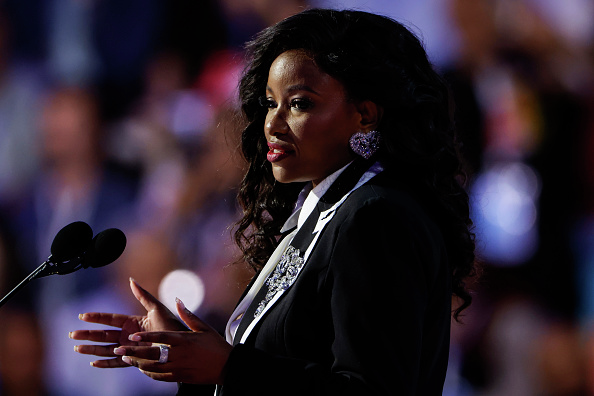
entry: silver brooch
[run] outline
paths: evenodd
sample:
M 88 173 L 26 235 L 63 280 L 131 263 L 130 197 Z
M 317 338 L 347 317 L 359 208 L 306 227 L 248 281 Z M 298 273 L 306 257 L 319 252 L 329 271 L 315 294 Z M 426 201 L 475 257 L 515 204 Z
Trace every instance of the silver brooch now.
M 291 246 L 289 246 L 282 255 L 280 260 L 273 272 L 265 282 L 268 287 L 268 290 L 264 299 L 259 304 L 254 314 L 254 318 L 258 317 L 263 312 L 267 305 L 274 297 L 279 290 L 287 290 L 295 281 L 300 271 L 304 265 L 304 259 L 300 255 L 300 250 Z

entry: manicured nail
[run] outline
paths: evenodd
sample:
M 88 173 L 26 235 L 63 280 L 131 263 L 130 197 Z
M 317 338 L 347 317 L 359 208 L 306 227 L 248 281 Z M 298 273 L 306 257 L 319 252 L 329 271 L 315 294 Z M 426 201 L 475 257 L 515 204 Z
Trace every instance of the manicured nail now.
M 114 352 L 115 355 L 125 355 L 126 351 L 125 348 L 120 347 L 116 347 L 113 352 Z
M 84 314 L 79 314 L 78 316 L 79 320 L 83 320 L 83 318 Z
M 72 332 L 69 332 L 68 335 L 68 337 L 72 339 Z
M 191 312 L 179 298 L 176 298 L 176 302 L 181 309 L 185 311 L 188 315 L 194 315 L 193 312 Z
M 75 346 L 74 347 L 74 351 L 77 352 L 78 352 L 78 350 L 79 346 L 77 345 Z
M 95 367 L 96 367 L 94 362 L 90 362 L 90 366 Z
M 136 334 L 133 334 L 129 335 L 129 340 L 132 341 L 141 341 L 141 336 L 140 336 Z
M 132 361 L 130 357 L 128 356 L 123 356 L 121 360 L 127 364 L 132 365 Z

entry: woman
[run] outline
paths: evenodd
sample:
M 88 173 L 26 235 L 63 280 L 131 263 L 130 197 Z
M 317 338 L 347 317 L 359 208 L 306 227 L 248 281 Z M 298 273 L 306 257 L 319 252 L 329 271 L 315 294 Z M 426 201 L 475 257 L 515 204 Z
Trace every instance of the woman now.
M 307 10 L 264 30 L 248 47 L 250 62 L 240 83 L 241 105 L 248 122 L 242 136 L 242 148 L 249 165 L 238 196 L 245 212 L 235 235 L 247 261 L 258 271 L 228 323 L 224 339 L 178 303 L 178 311 L 190 332 L 161 304 L 132 281 L 132 291 L 148 311 L 145 317 L 94 313 L 81 315 L 81 320 L 122 327 L 114 332 L 78 331 L 70 334 L 72 338 L 116 343 L 110 346 L 78 346 L 78 352 L 115 358 L 93 362 L 98 367 L 136 366 L 154 379 L 181 382 L 180 394 L 199 392 L 191 384 L 218 384 L 219 395 L 389 395 L 441 395 L 447 365 L 452 294 L 455 298 L 454 318 L 472 301 L 463 281 L 474 272 L 474 243 L 468 211 L 468 196 L 458 182 L 462 175 L 451 118 L 447 87 L 431 66 L 419 40 L 400 24 L 382 16 L 356 11 Z M 168 344 L 169 348 L 154 346 L 150 343 Z

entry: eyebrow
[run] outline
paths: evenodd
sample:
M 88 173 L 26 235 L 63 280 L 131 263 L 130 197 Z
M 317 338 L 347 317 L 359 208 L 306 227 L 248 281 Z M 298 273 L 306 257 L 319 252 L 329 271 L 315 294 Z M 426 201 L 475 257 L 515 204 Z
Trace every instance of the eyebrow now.
M 288 94 L 289 93 L 297 91 L 306 91 L 312 93 L 316 95 L 319 95 L 319 93 L 309 86 L 304 84 L 296 84 L 291 86 L 290 85 L 287 89 Z M 270 92 L 273 92 L 272 88 L 270 88 L 267 84 L 266 89 L 266 90 Z

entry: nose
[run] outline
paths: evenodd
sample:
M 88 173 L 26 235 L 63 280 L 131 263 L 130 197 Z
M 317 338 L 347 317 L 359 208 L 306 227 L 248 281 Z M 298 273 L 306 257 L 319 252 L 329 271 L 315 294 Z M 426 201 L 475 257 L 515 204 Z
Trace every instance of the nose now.
M 265 133 L 271 136 L 288 133 L 287 132 L 289 128 L 282 110 L 279 106 L 275 109 L 271 109 L 267 114 L 265 121 Z

